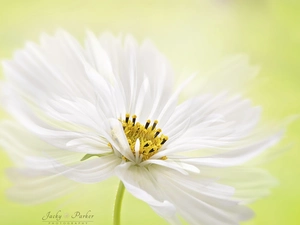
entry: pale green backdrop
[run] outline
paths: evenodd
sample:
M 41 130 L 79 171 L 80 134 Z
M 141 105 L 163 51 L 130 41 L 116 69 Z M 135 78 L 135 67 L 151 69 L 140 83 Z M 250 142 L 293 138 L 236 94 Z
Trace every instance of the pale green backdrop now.
M 90 29 L 97 33 L 109 30 L 115 34 L 124 33 L 131 33 L 140 41 L 145 38 L 150 38 L 169 59 L 179 74 L 202 70 L 208 68 L 228 54 L 241 53 L 246 53 L 250 56 L 251 62 L 261 66 L 260 81 L 251 90 L 251 95 L 255 103 L 263 106 L 263 119 L 273 121 L 282 120 L 290 115 L 300 114 L 300 1 L 294 0 L 210 0 L 180 1 L 172 0 L 150 1 L 131 1 L 69 0 L 65 1 L 59 0 L 46 1 L 42 0 L 0 0 L 0 59 L 11 58 L 13 51 L 22 47 L 26 40 L 38 41 L 39 34 L 43 31 L 52 33 L 58 28 L 64 28 L 79 38 L 83 38 L 85 30 Z M 35 206 L 25 206 L 10 202 L 5 197 L 5 190 L 11 186 L 4 173 L 4 169 L 12 165 L 4 151 L 0 151 L 0 225 L 37 225 L 44 224 L 41 219 L 48 211 L 54 212 L 60 209 L 65 213 L 71 213 L 75 211 L 85 212 L 91 210 L 94 215 L 93 222 L 89 225 L 102 225 L 111 224 L 111 219 L 114 196 L 117 185 L 117 179 L 112 179 L 100 184 L 87 186 L 73 195 L 51 202 Z M 243 224 L 248 225 L 300 225 L 300 172 L 299 143 L 300 124 L 297 120 L 288 128 L 286 143 L 292 143 L 293 147 L 281 157 L 265 166 L 280 180 L 280 185 L 272 190 L 272 195 L 251 205 L 257 215 L 252 221 Z M 126 193 L 124 201 L 122 220 L 124 225 L 135 224 L 151 225 L 156 224 L 166 224 L 163 219 L 154 214 L 147 205 Z

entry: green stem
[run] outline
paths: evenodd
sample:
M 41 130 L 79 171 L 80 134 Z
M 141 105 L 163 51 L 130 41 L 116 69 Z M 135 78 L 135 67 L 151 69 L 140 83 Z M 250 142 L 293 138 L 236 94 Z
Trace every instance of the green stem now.
M 121 180 L 119 183 L 119 184 L 115 201 L 113 217 L 113 225 L 120 225 L 120 219 L 121 209 L 122 201 L 124 193 L 125 188 L 123 183 L 122 182 Z

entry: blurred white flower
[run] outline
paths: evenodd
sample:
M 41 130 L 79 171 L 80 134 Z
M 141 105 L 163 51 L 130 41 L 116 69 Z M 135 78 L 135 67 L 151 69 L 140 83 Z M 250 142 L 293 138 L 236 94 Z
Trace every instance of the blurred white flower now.
M 60 31 L 53 37 L 42 35 L 40 46 L 29 42 L 23 50 L 17 51 L 13 60 L 3 62 L 4 73 L 6 78 L 2 86 L 4 95 L 3 106 L 18 122 L 9 121 L 3 122 L 1 130 L 2 144 L 18 167 L 9 171 L 9 175 L 17 185 L 8 192 L 14 200 L 26 203 L 35 203 L 48 200 L 62 194 L 73 185 L 69 182 L 97 183 L 111 176 L 117 176 L 131 194 L 149 204 L 153 210 L 172 224 L 180 224 L 178 215 L 182 216 L 189 224 L 218 225 L 232 225 L 248 219 L 252 216 L 252 211 L 242 205 L 267 194 L 275 180 L 264 171 L 244 164 L 281 140 L 282 132 L 269 135 L 256 129 L 260 114 L 260 108 L 252 106 L 250 101 L 230 94 L 220 89 L 220 93 L 203 93 L 206 87 L 199 91 L 197 96 L 178 104 L 178 96 L 193 78 L 189 79 L 173 91 L 173 72 L 165 57 L 147 40 L 140 47 L 132 37 L 125 38 L 124 45 L 121 38 L 116 38 L 109 34 L 104 34 L 99 38 L 89 32 L 83 48 L 76 40 L 64 31 Z M 234 83 L 235 76 L 241 78 L 244 71 L 245 77 L 253 75 L 257 69 L 248 66 L 246 58 L 240 57 L 227 64 L 225 81 Z M 214 86 L 213 81 L 206 84 Z

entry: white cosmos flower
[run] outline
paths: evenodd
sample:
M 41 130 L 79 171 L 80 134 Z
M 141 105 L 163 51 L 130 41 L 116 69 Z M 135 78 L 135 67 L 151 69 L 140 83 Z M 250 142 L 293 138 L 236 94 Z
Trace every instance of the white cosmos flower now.
M 244 164 L 278 142 L 282 135 L 281 131 L 270 135 L 256 130 L 260 115 L 260 108 L 252 106 L 250 101 L 223 91 L 218 93 L 205 91 L 207 86 L 197 96 L 178 104 L 179 93 L 189 84 L 189 79 L 173 91 L 173 72 L 166 58 L 147 40 L 140 47 L 132 37 L 127 37 L 123 43 L 121 38 L 116 38 L 109 34 L 103 35 L 99 38 L 89 32 L 83 48 L 72 36 L 60 30 L 54 37 L 43 34 L 40 44 L 28 43 L 24 50 L 16 52 L 13 60 L 3 62 L 4 73 L 6 78 L 2 85 L 4 107 L 15 118 L 16 122 L 3 122 L 1 130 L 2 144 L 18 167 L 9 171 L 9 175 L 16 183 L 16 187 L 11 190 L 10 195 L 15 200 L 27 203 L 45 201 L 64 193 L 71 186 L 69 182 L 98 183 L 111 176 L 117 176 L 131 194 L 149 204 L 153 210 L 172 224 L 179 224 L 178 214 L 190 224 L 217 225 L 232 225 L 248 219 L 252 216 L 251 211 L 243 205 L 267 194 L 274 181 L 265 171 Z M 246 58 L 230 60 L 224 69 L 225 79 L 207 84 L 221 88 L 220 83 L 227 84 L 234 83 L 235 79 L 242 80 L 253 74 L 257 69 L 248 66 Z

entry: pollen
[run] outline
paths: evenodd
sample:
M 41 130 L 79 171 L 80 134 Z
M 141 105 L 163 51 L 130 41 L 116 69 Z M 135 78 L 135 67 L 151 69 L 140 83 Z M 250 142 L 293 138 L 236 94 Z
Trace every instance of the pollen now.
M 168 137 L 162 134 L 162 130 L 159 128 L 157 128 L 158 122 L 156 119 L 151 125 L 151 120 L 147 120 L 144 125 L 138 122 L 137 121 L 137 115 L 132 115 L 131 119 L 129 114 L 126 113 L 125 120 L 121 120 L 123 127 L 124 132 L 126 136 L 131 150 L 134 155 L 138 154 L 142 161 L 144 161 L 150 158 L 158 152 L 168 139 Z M 140 144 L 139 148 L 139 152 L 136 152 L 136 144 L 139 139 Z M 166 160 L 168 157 L 164 156 L 159 159 Z

